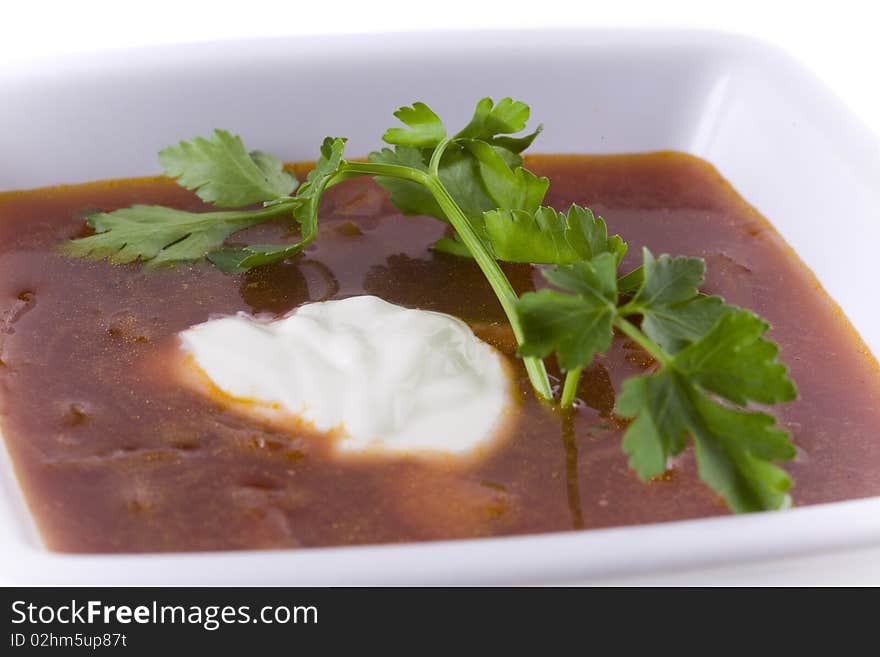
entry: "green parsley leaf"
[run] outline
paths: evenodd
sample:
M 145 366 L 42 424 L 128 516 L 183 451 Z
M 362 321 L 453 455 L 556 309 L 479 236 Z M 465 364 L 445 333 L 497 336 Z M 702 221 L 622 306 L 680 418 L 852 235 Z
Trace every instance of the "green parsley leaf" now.
M 704 280 L 705 262 L 698 258 L 661 256 L 655 259 L 648 249 L 643 248 L 643 266 L 639 269 L 641 281 L 629 306 L 632 312 L 643 314 L 642 331 L 667 351 L 674 354 L 705 335 L 715 324 L 726 308 L 722 298 L 700 294 L 698 288 Z
M 549 178 L 540 177 L 521 167 L 512 168 L 499 153 L 498 150 L 486 142 L 475 140 L 464 140 L 460 142 L 477 160 L 481 179 L 485 190 L 492 203 L 492 208 L 503 208 L 507 210 L 523 210 L 530 214 L 538 210 L 549 186 Z
M 321 156 L 296 195 L 296 203 L 293 207 L 293 217 L 301 226 L 301 239 L 296 243 L 288 245 L 252 245 L 241 247 L 226 247 L 211 254 L 208 259 L 219 268 L 228 273 L 241 273 L 255 267 L 280 262 L 298 253 L 313 240 L 317 233 L 319 208 L 321 196 L 329 183 L 339 172 L 343 162 L 342 157 L 346 139 L 326 137 L 321 146 Z
M 440 179 L 475 229 L 481 232 L 483 213 L 498 206 L 488 193 L 483 179 L 479 161 L 472 154 L 467 148 L 458 144 L 451 144 L 446 150 L 442 159 L 439 174 Z
M 518 299 L 517 308 L 527 340 L 519 348 L 519 355 L 545 357 L 555 350 L 561 369 L 570 370 L 589 365 L 596 353 L 607 351 L 613 336 L 613 323 L 616 313 L 617 294 L 616 279 L 617 260 L 614 254 L 602 253 L 590 261 L 581 261 L 542 272 L 551 283 L 574 294 L 564 294 L 548 289 L 526 293 Z
M 643 262 L 644 280 L 641 288 L 633 301 L 644 308 L 659 304 L 672 304 L 690 299 L 697 295 L 699 286 L 704 281 L 705 263 L 701 258 L 681 257 L 672 257 L 665 254 L 656 259 L 646 247 L 643 251 Z
M 797 391 L 793 382 L 789 379 L 785 365 L 778 361 L 778 346 L 762 337 L 769 328 L 768 324 L 751 312 L 729 306 L 712 328 L 703 338 L 684 349 L 675 356 L 673 366 L 703 388 L 739 405 L 752 401 L 767 404 L 790 401 L 797 397 Z
M 552 208 L 542 207 L 533 214 L 523 210 L 493 210 L 485 213 L 484 218 L 487 234 L 497 258 L 510 262 L 538 263 L 549 264 L 567 264 L 583 259 L 565 239 L 567 224 L 565 216 L 558 213 Z
M 239 274 L 258 266 L 262 266 L 280 262 L 297 254 L 307 245 L 308 240 L 302 240 L 294 244 L 288 245 L 249 245 L 241 247 L 227 247 L 208 254 L 207 259 L 224 272 L 231 274 Z
M 636 418 L 624 434 L 623 449 L 630 456 L 629 464 L 644 481 L 664 473 L 668 456 L 679 454 L 683 450 L 687 435 L 691 436 L 695 444 L 699 476 L 726 500 L 734 511 L 744 512 L 779 508 L 787 504 L 786 492 L 791 485 L 787 473 L 770 462 L 792 459 L 795 453 L 786 432 L 776 427 L 774 418 L 768 414 L 731 408 L 720 404 L 692 385 L 685 377 L 673 370 L 663 370 L 655 374 L 626 380 L 617 405 L 617 412 Z
M 521 137 L 503 136 L 499 136 L 493 137 L 490 141 L 494 146 L 498 148 L 503 157 L 509 157 L 506 153 L 510 153 L 518 155 L 528 148 L 543 130 L 543 125 L 539 125 L 533 132 Z M 521 158 L 517 157 L 508 159 L 508 163 L 512 166 L 518 166 L 521 162 Z
M 582 260 L 590 260 L 602 253 L 612 253 L 619 263 L 626 251 L 626 245 L 618 235 L 608 237 L 605 221 L 600 217 L 596 217 L 591 210 L 572 204 L 566 214 L 544 206 L 533 213 L 520 210 L 493 210 L 484 214 L 487 235 L 497 258 L 509 262 L 523 262 L 549 264 L 567 264 Z
M 410 128 L 391 128 L 386 131 L 382 138 L 386 143 L 419 148 L 434 148 L 445 138 L 446 134 L 442 121 L 425 103 L 417 102 L 410 107 L 401 107 L 393 115 Z
M 60 247 L 62 252 L 70 256 L 94 259 L 109 259 L 122 264 L 144 259 L 151 266 L 168 263 L 200 259 L 219 247 L 230 234 L 266 220 L 260 213 L 224 212 L 192 213 L 159 206 L 136 205 L 131 207 L 90 216 L 89 222 L 97 232 L 95 235 L 67 242 Z
M 567 212 L 565 236 L 567 243 L 585 259 L 594 258 L 602 253 L 610 253 L 614 255 L 618 266 L 628 250 L 628 246 L 619 235 L 609 236 L 606 223 L 602 217 L 597 216 L 588 208 L 572 204 Z
M 491 98 L 486 97 L 480 100 L 477 105 L 473 116 L 468 125 L 455 135 L 455 139 L 474 139 L 489 141 L 498 136 L 512 134 L 524 130 L 530 115 L 530 109 L 528 105 L 519 101 L 514 101 L 509 97 L 501 99 L 496 105 Z
M 459 142 L 463 140 L 480 140 L 493 146 L 510 167 L 514 168 L 522 164 L 521 153 L 530 146 L 543 129 L 541 124 L 532 132 L 523 136 L 515 137 L 511 135 L 524 129 L 529 118 L 530 109 L 527 104 L 507 98 L 502 99 L 496 104 L 489 98 L 483 98 L 478 102 L 473 117 L 467 126 L 455 135 L 454 139 Z
M 176 178 L 181 186 L 195 191 L 201 199 L 218 207 L 234 208 L 273 200 L 290 195 L 296 186 L 296 179 L 284 170 L 281 161 L 269 154 L 260 152 L 247 153 L 241 138 L 223 130 L 215 130 L 210 140 L 198 137 L 167 148 L 159 153 L 159 160 L 169 177 Z
M 657 304 L 643 308 L 642 331 L 671 354 L 675 354 L 693 342 L 700 339 L 710 330 L 725 311 L 729 308 L 720 297 L 699 294 L 686 301 L 675 304 Z
M 678 455 L 686 446 L 687 426 L 684 420 L 690 411 L 690 401 L 686 393 L 687 385 L 679 385 L 679 379 L 674 372 L 664 370 L 654 375 L 638 376 L 623 381 L 623 389 L 616 402 L 615 412 L 634 419 L 624 435 L 623 450 L 629 457 L 629 466 L 645 481 L 666 471 L 668 457 Z
M 644 480 L 663 473 L 668 458 L 681 452 L 689 435 L 695 443 L 700 477 L 722 496 L 735 511 L 741 512 L 780 507 L 786 503 L 790 481 L 787 475 L 769 461 L 791 459 L 795 452 L 786 432 L 777 427 L 773 416 L 723 404 L 717 397 L 740 406 L 752 401 L 768 404 L 793 400 L 798 394 L 783 365 L 777 359 L 778 347 L 762 337 L 769 327 L 765 322 L 748 311 L 728 306 L 714 325 L 703 337 L 664 361 L 661 371 L 625 381 L 616 409 L 620 415 L 635 418 L 625 433 L 623 448 L 630 457 L 630 464 Z M 670 298 L 684 295 L 686 286 L 682 285 Z

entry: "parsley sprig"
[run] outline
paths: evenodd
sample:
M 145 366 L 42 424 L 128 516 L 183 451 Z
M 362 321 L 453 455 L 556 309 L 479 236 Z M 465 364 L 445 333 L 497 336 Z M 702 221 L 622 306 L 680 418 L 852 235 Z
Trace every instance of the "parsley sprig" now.
M 653 255 L 645 248 L 642 266 L 620 277 L 618 270 L 628 246 L 619 235 L 609 235 L 604 219 L 575 204 L 563 212 L 542 205 L 550 182 L 523 167 L 521 154 L 542 130 L 524 133 L 530 112 L 527 104 L 507 98 L 497 102 L 482 98 L 468 124 L 450 137 L 441 119 L 423 102 L 396 111 L 402 126 L 388 129 L 382 137 L 388 146 L 371 154 L 365 163 L 343 158 L 345 138 L 325 138 L 315 167 L 301 186 L 275 156 L 246 150 L 240 138 L 222 130 L 164 149 L 159 156 L 166 173 L 219 210 L 197 214 L 158 206 L 135 206 L 89 217 L 96 234 L 66 243 L 61 249 L 69 255 L 122 262 L 143 261 L 147 267 L 205 259 L 226 272 L 237 273 L 294 257 L 317 236 L 320 201 L 325 190 L 351 177 L 371 176 L 388 191 L 395 206 L 404 214 L 433 216 L 451 225 L 452 236 L 435 242 L 434 250 L 475 259 L 508 317 L 534 391 L 542 400 L 554 399 L 544 359 L 553 354 L 566 376 L 558 406 L 569 414 L 583 369 L 610 347 L 616 331 L 642 347 L 656 362 L 649 372 L 625 381 L 615 412 L 631 420 L 622 442 L 631 467 L 645 480 L 663 474 L 669 459 L 684 450 L 688 437 L 693 442 L 700 476 L 737 512 L 777 508 L 788 504 L 789 476 L 773 463 L 795 455 L 789 436 L 770 414 L 750 407 L 790 401 L 798 394 L 778 356 L 778 347 L 764 337 L 769 325 L 752 313 L 699 292 L 705 274 L 703 259 Z M 227 245 L 228 238 L 246 227 L 283 218 L 298 235 L 288 244 Z M 553 265 L 541 272 L 553 287 L 517 296 L 498 261 Z
M 749 401 L 768 405 L 795 399 L 797 392 L 784 367 L 777 359 L 778 347 L 764 337 L 769 325 L 754 314 L 697 291 L 704 278 L 704 261 L 698 258 L 654 256 L 644 248 L 641 283 L 630 300 L 619 294 L 616 257 L 610 253 L 543 271 L 548 281 L 565 292 L 547 289 L 523 295 L 518 305 L 527 338 L 519 352 L 540 357 L 556 352 L 560 366 L 568 372 L 562 400 L 572 395 L 582 368 L 610 346 L 615 329 L 638 344 L 657 361 L 653 372 L 626 380 L 615 411 L 625 417 L 634 418 L 625 432 L 623 446 L 632 468 L 645 480 L 664 473 L 669 458 L 683 451 L 688 435 L 694 443 L 699 475 L 738 512 L 786 506 L 790 478 L 771 461 L 791 459 L 795 453 L 787 433 L 776 425 L 774 416 L 746 408 Z

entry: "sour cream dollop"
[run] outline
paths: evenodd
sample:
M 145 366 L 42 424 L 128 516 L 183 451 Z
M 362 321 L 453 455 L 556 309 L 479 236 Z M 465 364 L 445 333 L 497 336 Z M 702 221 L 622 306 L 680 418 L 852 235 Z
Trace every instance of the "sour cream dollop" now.
M 465 322 L 445 314 L 401 307 L 371 295 L 307 304 L 280 319 L 268 320 L 243 313 L 210 320 L 179 333 L 182 349 L 221 392 L 237 400 L 287 412 L 323 431 L 337 431 L 340 437 L 336 445 L 340 452 L 381 452 L 397 454 L 435 454 L 472 455 L 494 443 L 512 405 L 512 380 L 503 355 L 476 337 Z

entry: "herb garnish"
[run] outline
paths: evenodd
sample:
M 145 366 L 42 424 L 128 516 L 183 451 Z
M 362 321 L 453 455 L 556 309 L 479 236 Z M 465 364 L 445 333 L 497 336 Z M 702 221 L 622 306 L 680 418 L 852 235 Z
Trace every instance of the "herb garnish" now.
M 700 477 L 737 512 L 779 508 L 788 504 L 789 476 L 772 462 L 793 458 L 795 449 L 772 415 L 749 408 L 750 403 L 769 405 L 794 399 L 798 392 L 777 357 L 778 347 L 764 337 L 769 325 L 752 313 L 699 292 L 706 264 L 700 258 L 654 256 L 644 248 L 642 266 L 620 277 L 617 271 L 628 246 L 618 235 L 609 236 L 605 220 L 574 204 L 565 213 L 542 205 L 550 181 L 523 168 L 521 155 L 542 129 L 522 135 L 530 115 L 527 104 L 507 98 L 495 103 L 487 97 L 479 102 L 470 123 L 451 137 L 439 117 L 422 102 L 394 113 L 404 126 L 388 129 L 382 139 L 392 147 L 371 153 L 366 163 L 343 159 L 344 138 L 325 138 L 317 164 L 300 187 L 275 156 L 247 151 L 239 138 L 217 129 L 210 140 L 198 138 L 164 149 L 159 156 L 166 173 L 221 211 L 193 213 L 157 206 L 138 206 L 90 216 L 89 222 L 97 234 L 65 243 L 63 251 L 74 256 L 125 262 L 141 260 L 148 266 L 206 258 L 225 272 L 238 273 L 293 257 L 316 237 L 320 199 L 327 188 L 352 177 L 371 176 L 386 189 L 400 212 L 432 216 L 451 224 L 454 236 L 437 241 L 433 249 L 475 260 L 498 298 L 510 322 L 534 390 L 541 399 L 552 400 L 553 394 L 543 360 L 553 353 L 566 376 L 559 404 L 566 413 L 573 403 L 582 369 L 610 347 L 615 329 L 642 347 L 657 363 L 651 372 L 625 380 L 615 412 L 632 420 L 622 442 L 631 467 L 645 480 L 663 474 L 669 458 L 683 451 L 688 436 L 694 443 Z M 225 239 L 244 228 L 281 217 L 300 233 L 292 244 L 225 246 Z M 497 261 L 553 265 L 542 272 L 554 288 L 517 296 Z M 259 203 L 262 208 L 230 210 Z

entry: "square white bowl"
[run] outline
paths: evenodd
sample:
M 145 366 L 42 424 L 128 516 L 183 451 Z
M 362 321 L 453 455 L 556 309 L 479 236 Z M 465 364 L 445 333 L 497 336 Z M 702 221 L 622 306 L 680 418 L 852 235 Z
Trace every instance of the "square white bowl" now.
M 775 225 L 841 306 L 874 353 L 880 353 L 880 316 L 870 283 L 880 242 L 880 153 L 877 140 L 814 77 L 778 50 L 744 38 L 715 33 L 664 31 L 539 31 L 531 32 L 452 32 L 263 40 L 131 50 L 0 69 L 0 190 L 158 173 L 155 153 L 167 144 L 221 127 L 240 133 L 247 144 L 292 160 L 313 159 L 324 135 L 349 135 L 349 154 L 362 155 L 373 149 L 397 106 L 423 99 L 452 125 L 465 120 L 476 99 L 488 95 L 521 97 L 547 127 L 534 150 L 542 152 L 607 153 L 674 149 L 706 158 Z M 41 544 L 5 454 L 0 479 L 0 581 L 27 584 L 337 584 L 589 582 L 629 576 L 659 577 L 665 573 L 859 549 L 880 549 L 880 497 L 768 513 L 621 528 L 463 541 L 296 550 L 134 555 L 65 555 L 48 552 Z

